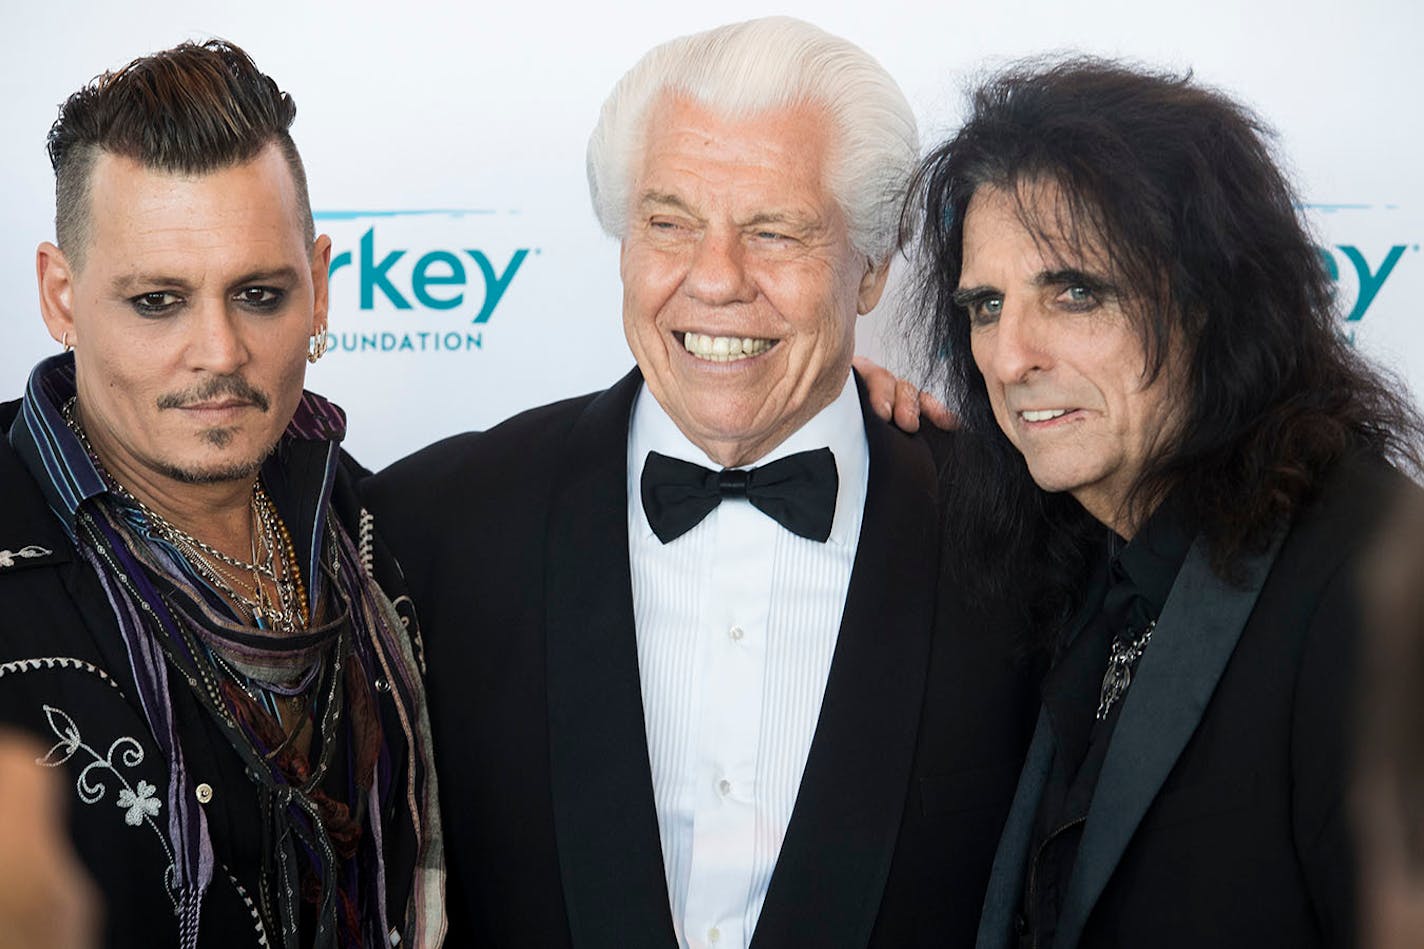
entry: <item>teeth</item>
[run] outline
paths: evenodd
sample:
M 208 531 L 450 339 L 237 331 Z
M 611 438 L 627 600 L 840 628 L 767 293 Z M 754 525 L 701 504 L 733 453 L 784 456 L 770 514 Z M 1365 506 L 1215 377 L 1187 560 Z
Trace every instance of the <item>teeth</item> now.
M 689 332 L 684 335 L 684 347 L 689 353 L 710 361 L 729 362 L 761 354 L 771 348 L 773 340 L 714 336 Z
M 1028 422 L 1038 422 L 1050 420 L 1061 416 L 1067 413 L 1067 409 L 1049 409 L 1045 410 L 1025 410 L 1020 413 L 1024 420 Z

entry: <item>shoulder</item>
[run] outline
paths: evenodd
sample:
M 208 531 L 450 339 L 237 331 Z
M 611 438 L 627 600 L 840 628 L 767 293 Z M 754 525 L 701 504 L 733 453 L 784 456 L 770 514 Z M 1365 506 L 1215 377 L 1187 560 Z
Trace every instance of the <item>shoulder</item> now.
M 363 483 L 363 493 L 378 502 L 394 494 L 414 490 L 436 490 L 446 487 L 462 488 L 470 486 L 472 481 L 506 480 L 547 463 L 558 454 L 570 430 L 597 393 L 548 404 L 521 413 L 488 430 L 464 433 L 443 439 L 394 463 Z
M 1335 571 L 1352 562 L 1373 543 L 1388 521 L 1390 509 L 1411 495 L 1420 496 L 1421 488 L 1381 457 L 1373 455 L 1354 455 L 1341 460 L 1330 470 L 1311 499 L 1298 512 L 1282 546 L 1282 557 L 1316 562 L 1324 569 Z
M 613 388 L 531 409 L 487 431 L 466 433 L 442 440 L 394 464 L 360 483 L 361 500 L 376 518 L 377 529 L 404 563 L 435 536 L 463 545 L 468 533 L 534 530 L 558 478 L 582 463 L 569 457 L 575 444 L 595 444 L 602 450 L 625 450 L 628 413 L 641 378 L 630 375 Z
M 0 500 L 0 553 L 10 553 L 34 546 L 53 552 L 44 557 L 0 558 L 0 573 L 21 572 L 19 568 L 46 565 L 67 559 L 67 554 L 60 556 L 61 549 L 67 552 L 70 545 L 58 519 L 50 510 L 38 483 L 8 440 L 8 431 L 21 403 L 17 401 L 0 405 Z

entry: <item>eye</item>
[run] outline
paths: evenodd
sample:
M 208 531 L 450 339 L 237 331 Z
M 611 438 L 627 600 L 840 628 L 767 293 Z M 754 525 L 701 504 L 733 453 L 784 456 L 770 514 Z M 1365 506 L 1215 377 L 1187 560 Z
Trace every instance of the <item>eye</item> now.
M 779 232 L 766 230 L 756 232 L 756 237 L 761 240 L 770 241 L 787 241 L 791 239 L 790 236 Z
M 138 313 L 143 316 L 159 316 L 164 314 L 181 303 L 181 298 L 171 292 L 163 291 L 152 291 L 130 298 L 129 302 Z
M 1074 284 L 1066 287 L 1059 296 L 1059 302 L 1070 309 L 1079 311 L 1093 309 L 1099 304 L 1098 293 L 1091 287 L 1081 284 Z
M 277 309 L 286 297 L 284 291 L 276 288 L 260 286 L 244 287 L 234 295 L 233 299 L 240 304 L 250 309 L 260 311 L 269 311 Z
M 1003 309 L 1003 297 L 999 295 L 985 295 L 967 301 L 963 304 L 968 315 L 971 327 L 989 326 L 998 321 Z

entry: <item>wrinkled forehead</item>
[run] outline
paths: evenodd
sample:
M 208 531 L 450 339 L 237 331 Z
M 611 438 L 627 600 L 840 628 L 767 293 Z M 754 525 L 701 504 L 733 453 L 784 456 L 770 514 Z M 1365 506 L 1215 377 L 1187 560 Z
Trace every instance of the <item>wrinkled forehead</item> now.
M 743 116 L 730 115 L 686 97 L 665 99 L 658 107 L 643 145 L 630 199 L 634 211 L 650 202 L 679 203 L 699 215 L 724 211 L 736 217 L 805 220 L 809 226 L 826 226 L 840 208 L 832 190 L 827 167 L 829 128 L 823 108 L 798 105 L 777 107 Z

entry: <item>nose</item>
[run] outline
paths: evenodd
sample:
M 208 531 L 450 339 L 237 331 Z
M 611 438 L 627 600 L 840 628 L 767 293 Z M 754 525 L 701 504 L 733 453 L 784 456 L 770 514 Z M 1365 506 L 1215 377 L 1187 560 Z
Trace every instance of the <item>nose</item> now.
M 684 289 L 692 297 L 700 302 L 715 306 L 751 302 L 756 296 L 756 290 L 747 270 L 746 249 L 739 233 L 709 228 L 703 233 L 694 246 L 692 259 L 684 281 Z
M 973 347 L 980 370 L 986 378 L 1006 385 L 1024 382 L 1036 373 L 1049 368 L 1051 360 L 1043 318 L 1026 307 L 1014 306 L 1006 300 L 997 320 L 987 332 L 974 335 L 985 338 Z
M 193 314 L 188 350 L 190 367 L 222 375 L 234 373 L 247 363 L 250 353 L 241 332 L 240 315 L 233 313 L 224 301 L 210 301 L 200 305 Z

